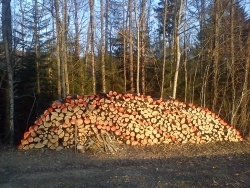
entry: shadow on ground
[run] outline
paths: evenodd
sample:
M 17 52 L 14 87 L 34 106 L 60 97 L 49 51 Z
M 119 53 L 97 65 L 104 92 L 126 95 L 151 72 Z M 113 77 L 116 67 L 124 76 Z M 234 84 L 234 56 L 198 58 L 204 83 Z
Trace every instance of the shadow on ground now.
M 121 155 L 116 156 L 102 155 L 104 156 L 89 154 L 76 154 L 71 151 L 63 151 L 59 152 L 47 151 L 34 151 L 22 152 L 14 150 L 4 150 L 0 157 L 0 187 L 250 187 L 250 153 L 231 153 L 220 155 L 205 155 L 188 157 L 186 156 L 170 156 L 166 153 L 163 155 L 159 155 L 144 153 L 135 153 L 131 156 L 125 157 Z

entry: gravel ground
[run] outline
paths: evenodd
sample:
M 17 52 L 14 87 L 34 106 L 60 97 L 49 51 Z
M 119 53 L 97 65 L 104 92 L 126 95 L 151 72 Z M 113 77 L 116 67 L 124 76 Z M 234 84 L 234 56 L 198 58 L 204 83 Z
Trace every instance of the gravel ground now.
M 0 145 L 0 188 L 8 187 L 47 187 L 121 187 L 203 187 L 250 187 L 250 141 L 244 141 L 239 143 L 217 143 L 194 145 L 187 144 L 183 145 L 164 145 L 148 147 L 134 147 L 121 145 L 119 150 L 114 154 L 86 152 L 84 154 L 76 153 L 72 150 L 63 150 L 58 152 L 44 149 L 25 151 L 20 151 L 4 145 Z

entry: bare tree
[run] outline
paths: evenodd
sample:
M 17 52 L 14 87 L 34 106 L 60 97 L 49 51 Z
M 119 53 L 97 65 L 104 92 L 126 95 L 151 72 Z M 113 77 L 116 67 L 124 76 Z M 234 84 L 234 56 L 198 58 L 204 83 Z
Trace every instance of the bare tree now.
M 6 129 L 5 131 L 7 135 L 6 134 L 6 139 L 8 139 L 10 143 L 12 147 L 14 143 L 14 86 L 13 75 L 14 77 L 12 58 L 11 59 L 12 47 L 12 40 L 11 11 L 11 6 L 10 4 L 11 0 L 2 0 L 2 33 L 4 45 L 5 57 L 7 76 L 7 80 L 6 101 Z
M 145 69 L 146 63 L 146 42 L 147 26 L 148 20 L 146 19 L 147 15 L 146 16 L 147 10 L 147 8 L 150 9 L 150 7 L 147 7 L 147 0 L 142 0 L 141 5 L 142 12 L 141 21 L 141 40 L 141 82 L 142 92 L 144 96 L 146 93 L 146 67 Z M 148 9 L 148 13 L 150 12 Z
M 61 97 L 64 98 L 66 97 L 66 94 L 69 94 L 69 86 L 67 62 L 67 45 L 66 47 L 68 24 L 67 26 L 68 21 L 67 10 L 67 2 L 68 1 L 64 0 L 62 6 L 63 22 L 60 15 L 60 9 L 59 2 L 58 0 L 54 0 L 55 17 L 56 21 L 57 39 L 57 58 L 58 74 L 58 78 L 60 75 L 60 79 L 58 81 L 58 94 L 60 90 L 61 92 Z
M 90 14 L 90 43 L 91 59 L 92 75 L 92 80 L 93 84 L 92 91 L 94 93 L 96 93 L 96 83 L 95 66 L 95 59 L 94 46 L 95 46 L 94 42 L 94 38 L 95 34 L 94 36 L 95 31 L 94 26 L 94 4 L 95 4 L 94 0 L 89 0 Z
M 36 79 L 37 84 L 36 89 L 37 87 L 37 92 L 39 95 L 41 91 L 40 80 L 40 73 L 39 68 L 40 70 L 39 59 L 39 35 L 38 31 L 39 33 L 38 26 L 39 28 L 38 13 L 38 4 L 37 0 L 35 0 L 34 3 L 33 7 L 34 13 L 34 43 L 35 60 L 36 68 L 36 77 L 37 81 Z
M 104 28 L 105 24 L 104 22 L 105 20 L 105 13 L 106 15 L 105 10 L 103 0 L 100 0 L 101 16 L 101 65 L 102 81 L 102 90 L 105 94 L 106 90 L 106 74 L 105 57 L 105 26 Z
M 20 23 L 21 21 L 21 40 L 24 44 L 24 35 L 25 31 L 24 33 L 25 19 L 25 11 L 24 7 L 23 2 L 24 1 L 20 0 L 19 4 L 20 3 L 21 20 Z M 25 46 L 23 43 L 22 45 L 22 57 L 24 57 L 25 50 Z
M 123 34 L 122 32 L 123 38 L 123 67 L 124 83 L 124 93 L 126 93 L 127 87 L 127 57 L 126 59 L 127 51 L 127 29 L 126 31 L 127 27 L 127 21 L 128 23 L 127 14 L 125 8 L 123 8 Z M 123 6 L 125 7 L 126 2 L 127 4 L 126 0 L 123 0 Z
M 248 32 L 246 47 L 245 50 L 245 56 L 246 54 L 245 61 L 245 69 L 244 82 L 242 92 L 241 112 L 240 121 L 241 129 L 242 129 L 244 134 L 245 134 L 249 133 L 250 129 L 249 123 L 250 119 L 249 117 L 250 115 L 249 105 L 250 99 L 250 90 L 249 86 L 250 62 L 250 29 Z
M 201 0 L 200 5 L 201 6 L 196 8 L 198 8 L 199 15 L 198 15 L 200 31 L 200 45 L 201 51 L 199 55 L 199 58 L 201 63 L 197 63 L 196 72 L 198 71 L 198 67 L 200 68 L 199 70 L 205 73 L 202 76 L 202 80 L 201 95 L 200 97 L 201 101 L 201 105 L 205 107 L 206 105 L 206 94 L 208 74 L 209 66 L 211 65 L 207 65 L 205 68 L 205 65 L 203 65 L 205 62 L 205 52 L 205 39 L 204 35 L 205 33 L 204 28 L 205 18 L 206 20 L 205 14 L 206 16 L 205 8 L 206 0 Z M 193 99 L 194 97 L 194 92 L 195 82 L 193 82 Z M 198 3 L 198 1 L 200 0 L 196 0 L 197 5 Z M 194 81 L 196 77 L 196 73 L 194 79 Z M 200 64 L 202 65 L 199 65 Z
M 182 9 L 184 1 L 185 0 L 175 0 L 176 11 L 175 15 L 174 28 L 175 52 L 175 62 L 176 66 L 175 70 L 173 88 L 173 98 L 176 98 L 177 87 L 178 85 L 178 79 L 180 64 L 181 53 L 180 44 L 180 28 L 182 13 Z
M 75 47 L 75 56 L 77 61 L 79 60 L 80 56 L 80 33 L 79 24 L 79 20 L 78 16 L 79 8 L 78 0 L 75 0 L 73 1 L 74 5 L 74 18 L 75 34 L 75 43 L 74 41 Z
M 163 41 L 162 39 L 163 47 L 163 58 L 162 73 L 161 91 L 161 93 L 160 97 L 163 98 L 164 91 L 165 79 L 166 62 L 166 24 L 167 20 L 168 8 L 168 4 L 167 0 L 164 0 L 164 12 L 163 27 Z
M 134 46 L 133 41 L 133 0 L 129 0 L 128 10 L 129 24 L 129 61 L 130 77 L 130 89 L 133 94 L 135 90 L 134 87 L 134 70 L 133 49 L 133 44 Z
M 138 7 L 137 1 L 133 2 L 135 3 L 134 7 L 135 11 L 136 27 L 137 39 L 137 67 L 136 74 L 137 72 L 136 81 L 136 92 L 139 93 L 140 93 L 140 54 L 141 56 L 140 51 L 141 51 L 140 40 L 140 26 L 141 18 L 139 18 L 139 13 L 138 8 L 140 5 Z
M 74 22 L 75 36 L 74 40 L 75 50 L 75 55 L 74 53 L 75 59 L 75 63 L 79 65 L 78 75 L 80 78 L 80 84 L 79 82 L 80 88 L 80 92 L 83 93 L 84 93 L 84 66 L 82 62 L 81 63 L 80 54 L 80 27 L 79 16 L 79 12 L 82 12 L 79 9 L 80 4 L 79 6 L 78 0 L 73 0 L 74 12 Z
M 217 105 L 218 97 L 218 76 L 219 72 L 218 68 L 219 60 L 219 33 L 220 19 L 219 15 L 220 11 L 220 1 L 218 0 L 214 0 L 214 6 L 215 4 L 214 11 L 214 32 L 213 49 L 213 58 L 212 62 L 213 66 L 213 95 L 212 110 L 215 110 Z
M 62 36 L 62 52 L 64 53 L 60 54 L 63 56 L 63 65 L 62 63 L 64 73 L 65 85 L 65 90 L 66 94 L 69 94 L 70 90 L 69 84 L 68 71 L 67 54 L 67 44 L 68 26 L 68 7 L 67 0 L 64 0 L 63 7 L 63 19 L 62 26 L 63 32 L 61 38 Z
M 145 94 L 145 58 L 146 30 L 146 4 L 147 0 L 143 0 L 140 2 L 135 1 L 135 7 L 134 5 L 135 13 L 136 25 L 136 29 L 137 37 L 136 35 L 137 41 L 137 67 L 136 74 L 137 72 L 136 81 L 136 92 L 139 93 L 140 93 L 140 84 L 142 89 L 143 94 Z
M 59 11 L 59 4 L 58 0 L 54 0 L 55 17 L 56 21 L 57 40 L 57 62 L 58 78 L 57 82 L 58 86 L 58 90 L 59 98 L 64 98 L 66 96 L 65 85 L 65 81 L 64 76 L 65 72 L 63 67 L 62 64 L 62 59 L 60 55 L 61 54 L 62 54 L 61 44 L 62 42 L 62 36 L 61 38 L 62 32 L 62 28 L 60 16 Z

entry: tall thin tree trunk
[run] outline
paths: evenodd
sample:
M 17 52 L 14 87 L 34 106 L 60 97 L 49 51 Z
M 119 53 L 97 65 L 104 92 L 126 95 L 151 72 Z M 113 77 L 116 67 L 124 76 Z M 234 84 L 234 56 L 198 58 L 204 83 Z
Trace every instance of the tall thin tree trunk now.
M 175 30 L 175 43 L 176 65 L 174 77 L 173 94 L 173 98 L 176 98 L 176 95 L 178 83 L 178 79 L 180 63 L 181 52 L 180 45 L 180 38 L 179 29 L 181 21 L 182 12 L 183 0 L 180 0 L 180 2 L 176 0 L 177 11 L 176 14 L 174 30 Z
M 202 79 L 202 85 L 201 89 L 200 102 L 203 107 L 207 106 L 206 105 L 206 100 L 207 91 L 206 93 L 207 84 L 206 79 L 207 81 L 208 71 L 206 64 L 205 66 L 206 61 L 204 60 L 205 58 L 205 47 L 204 30 L 205 14 L 205 8 L 206 0 L 201 0 L 200 6 L 201 4 L 199 15 L 199 24 L 200 28 L 199 32 L 201 33 L 200 36 L 201 45 L 201 49 L 200 62 L 202 63 L 198 63 L 197 67 L 197 69 L 199 64 L 200 70 L 203 74 L 201 75 Z
M 94 0 L 89 0 L 90 14 L 90 29 L 91 35 L 90 39 L 91 51 L 91 59 L 92 75 L 92 79 L 93 85 L 92 89 L 93 93 L 96 93 L 96 82 L 95 67 L 95 63 L 94 46 L 94 31 L 95 33 L 94 28 Z
M 135 15 L 136 19 L 137 33 L 137 67 L 136 74 L 137 72 L 136 81 L 136 92 L 139 93 L 140 93 L 140 21 L 139 14 L 137 10 L 137 2 L 135 2 Z
M 24 37 L 25 35 L 24 34 L 25 30 L 24 32 L 25 22 L 25 11 L 23 5 L 23 1 L 20 1 L 21 16 L 21 31 L 22 35 L 21 36 L 21 40 L 23 44 L 22 45 L 22 56 L 23 58 L 25 54 L 25 50 Z
M 65 85 L 65 90 L 66 94 L 69 94 L 70 92 L 69 80 L 68 69 L 68 65 L 67 60 L 68 62 L 67 53 L 67 42 L 68 26 L 68 12 L 67 8 L 68 10 L 67 0 L 64 0 L 64 4 L 63 19 L 64 20 L 63 23 L 63 32 L 62 39 L 63 37 L 62 46 L 63 54 L 64 58 L 63 65 L 64 69 Z
M 235 110 L 236 100 L 235 102 L 236 97 L 236 93 L 235 82 L 236 82 L 235 77 L 235 50 L 234 41 L 235 43 L 234 36 L 234 13 L 235 15 L 234 6 L 235 0 L 231 0 L 230 11 L 230 36 L 231 34 L 230 42 L 230 46 L 231 64 L 229 70 L 230 73 L 231 71 L 232 88 L 232 103 L 231 101 L 232 107 L 232 111 L 230 123 L 231 123 L 233 126 L 235 117 L 233 115 Z
M 62 92 L 60 94 L 61 97 L 59 98 L 64 98 L 66 97 L 65 82 L 65 77 L 64 60 L 64 54 L 62 48 L 62 42 L 63 44 L 62 37 L 62 26 L 60 17 L 59 12 L 59 4 L 58 0 L 54 0 L 55 16 L 56 21 L 57 39 L 57 62 L 58 74 L 58 78 L 60 78 L 58 81 L 58 92 Z
M 105 94 L 106 92 L 106 74 L 105 57 L 105 33 L 104 22 L 105 16 L 103 0 L 100 0 L 101 14 L 101 65 L 102 81 L 102 90 Z
M 62 98 L 62 92 L 61 75 L 61 69 L 60 65 L 61 67 L 60 56 L 60 47 L 59 49 L 60 42 L 58 37 L 55 36 L 58 36 L 59 32 L 58 26 L 57 24 L 57 20 L 58 22 L 57 18 L 55 19 L 53 19 L 53 23 L 52 27 L 53 33 L 53 38 L 56 38 L 56 53 L 57 69 L 57 96 L 59 99 Z M 51 1 L 52 12 L 58 13 L 56 12 L 58 11 L 54 10 L 54 9 L 58 8 L 55 5 L 56 5 L 55 2 L 52 2 Z M 53 6 L 53 3 L 55 4 Z
M 14 143 L 14 86 L 13 73 L 14 75 L 12 60 L 11 56 L 12 50 L 12 39 L 11 12 L 11 8 L 10 4 L 11 0 L 2 0 L 2 34 L 4 45 L 5 54 L 5 58 L 7 74 L 7 80 L 6 101 L 6 123 L 5 128 L 6 138 L 9 142 L 12 147 Z
M 36 85 L 37 91 L 36 91 L 39 95 L 41 91 L 40 84 L 40 74 L 39 57 L 39 51 L 38 46 L 39 44 L 38 23 L 39 25 L 38 20 L 38 4 L 37 0 L 35 0 L 34 3 L 34 47 L 35 57 L 36 71 L 37 87 Z
M 79 22 L 78 15 L 79 9 L 78 0 L 74 0 L 74 18 L 75 34 L 75 57 L 77 61 L 79 60 L 80 56 L 80 45 L 79 41 L 80 43 Z
M 127 51 L 127 30 L 126 32 L 127 24 L 127 18 L 125 10 L 125 8 L 123 8 L 123 36 L 122 34 L 123 40 L 123 64 L 124 80 L 124 93 L 126 93 L 127 89 L 127 57 L 126 59 Z M 123 0 L 123 6 L 125 6 L 125 0 Z
M 187 18 L 188 20 L 187 16 L 188 12 L 187 14 L 187 1 L 185 1 L 185 15 L 184 36 L 184 50 L 183 54 L 184 64 L 184 72 L 185 84 L 184 101 L 185 102 L 187 102 L 187 97 L 189 92 L 187 91 L 189 90 L 188 87 L 188 72 L 187 68 L 188 54 L 188 38 L 186 30 L 187 30 Z
M 85 75 L 87 79 L 90 77 L 89 74 L 89 70 L 91 67 L 90 62 L 91 64 L 90 59 L 90 47 L 91 37 L 91 33 L 90 22 L 88 25 L 87 36 L 87 38 L 85 52 Z
M 162 73 L 162 78 L 161 89 L 161 93 L 160 97 L 163 98 L 164 96 L 164 92 L 165 78 L 166 62 L 166 25 L 167 17 L 168 11 L 167 13 L 168 8 L 168 4 L 167 0 L 164 0 L 164 12 L 163 27 L 163 41 L 162 39 L 163 45 L 163 58 Z
M 218 76 L 219 72 L 218 68 L 219 60 L 219 5 L 220 1 L 218 0 L 214 0 L 215 5 L 214 12 L 214 33 L 213 50 L 213 62 L 212 60 L 213 66 L 213 95 L 212 110 L 216 110 L 218 98 Z
M 142 0 L 142 13 L 141 22 L 142 26 L 141 43 L 141 80 L 142 94 L 145 95 L 146 93 L 146 68 L 145 70 L 146 62 L 146 36 L 147 26 L 146 11 L 147 5 L 147 0 Z M 150 7 L 147 8 L 150 9 Z
M 105 48 L 106 52 L 108 51 L 108 47 L 110 38 L 109 33 L 109 12 L 110 0 L 106 0 L 105 7 Z
M 128 12 L 129 16 L 128 14 L 129 20 L 129 60 L 130 76 L 130 89 L 131 93 L 134 93 L 134 70 L 133 53 L 133 30 L 132 26 L 133 20 L 132 14 L 133 8 L 133 0 L 129 0 L 129 8 Z
M 248 33 L 246 48 L 246 50 L 245 55 L 246 53 L 245 62 L 245 72 L 243 88 L 242 93 L 242 99 L 240 117 L 240 122 L 241 130 L 243 130 L 243 134 L 245 135 L 245 134 L 249 133 L 250 130 L 249 123 L 248 123 L 250 119 L 249 115 L 250 115 L 249 111 L 250 93 L 249 83 L 250 65 L 250 33 Z
M 75 55 L 75 62 L 76 60 L 79 65 L 80 69 L 80 78 L 81 80 L 80 85 L 82 95 L 84 92 L 84 66 L 82 62 L 80 62 L 80 38 L 79 21 L 78 15 L 79 9 L 78 0 L 74 0 L 74 18 L 75 34 L 75 42 L 74 40 L 75 48 L 75 52 L 74 57 Z

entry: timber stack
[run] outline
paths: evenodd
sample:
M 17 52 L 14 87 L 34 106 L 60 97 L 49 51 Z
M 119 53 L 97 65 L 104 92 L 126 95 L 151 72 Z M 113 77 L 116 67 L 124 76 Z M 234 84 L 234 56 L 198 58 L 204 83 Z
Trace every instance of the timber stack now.
M 84 151 L 92 145 L 111 151 L 116 150 L 112 143 L 115 141 L 129 145 L 137 145 L 142 146 L 159 144 L 180 143 L 203 143 L 221 141 L 231 141 L 235 142 L 244 140 L 238 130 L 228 124 L 216 114 L 207 109 L 202 108 L 191 104 L 184 103 L 174 99 L 164 100 L 155 100 L 151 97 L 138 94 L 120 94 L 110 91 L 108 94 L 67 96 L 65 99 L 54 101 L 50 107 L 44 111 L 44 112 L 25 133 L 18 148 L 26 150 L 36 148 L 48 148 L 56 150 L 60 150 L 66 148 L 76 148 L 80 151 Z

